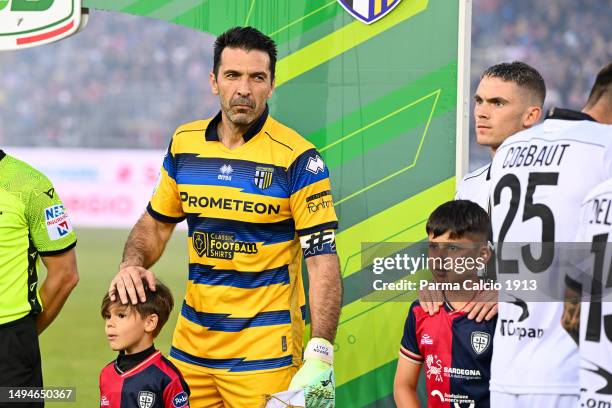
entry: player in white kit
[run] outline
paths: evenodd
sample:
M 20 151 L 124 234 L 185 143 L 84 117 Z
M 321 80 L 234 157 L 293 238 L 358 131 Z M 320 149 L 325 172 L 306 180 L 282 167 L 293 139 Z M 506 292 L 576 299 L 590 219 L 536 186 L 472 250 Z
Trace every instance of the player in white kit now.
M 598 76 L 589 100 L 581 112 L 554 108 L 542 124 L 509 137 L 498 149 L 491 165 L 491 193 L 490 200 L 493 235 L 497 248 L 499 280 L 512 279 L 548 281 L 551 286 L 562 285 L 564 277 L 558 266 L 558 250 L 555 243 L 575 241 L 576 233 L 576 219 L 583 199 L 590 189 L 612 176 L 612 125 L 612 112 L 607 101 L 612 93 L 609 83 L 611 69 L 609 64 Z M 524 407 L 553 408 L 576 407 L 578 403 L 578 354 L 576 344 L 560 324 L 563 307 L 563 301 L 546 302 L 524 301 L 517 298 L 512 302 L 500 302 L 491 371 L 491 407 Z M 549 243 L 540 248 L 524 245 L 531 242 Z M 503 245 L 511 242 L 524 244 L 523 249 L 512 251 L 519 245 Z M 608 81 L 602 92 L 598 91 L 606 77 Z
M 563 326 L 575 337 L 579 344 L 580 366 L 580 407 L 612 407 L 612 271 L 611 267 L 612 255 L 612 178 L 594 188 L 586 197 L 581 209 L 576 241 L 584 244 L 585 257 L 577 259 L 575 264 L 581 267 L 569 269 L 566 279 L 570 299 L 579 299 L 582 294 L 582 302 L 566 302 L 562 322 Z M 578 311 L 578 325 L 572 325 L 572 314 Z
M 477 144 L 489 148 L 492 158 L 497 149 L 509 136 L 534 125 L 540 120 L 546 91 L 544 81 L 538 71 L 526 63 L 517 61 L 509 63 L 502 63 L 491 66 L 483 72 L 480 82 L 474 94 L 474 122 Z M 490 182 L 490 163 L 466 175 L 458 185 L 455 199 L 463 199 L 475 202 L 488 211 L 488 202 Z

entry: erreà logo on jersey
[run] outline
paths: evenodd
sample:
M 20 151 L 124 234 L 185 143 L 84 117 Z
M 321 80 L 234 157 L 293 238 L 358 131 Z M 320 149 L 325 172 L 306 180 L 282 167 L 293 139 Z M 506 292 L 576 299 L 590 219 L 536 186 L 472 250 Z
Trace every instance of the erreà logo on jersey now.
M 211 258 L 226 259 L 230 260 L 234 258 L 235 253 L 254 254 L 258 253 L 257 244 L 253 242 L 246 242 L 235 240 L 234 234 L 207 232 L 193 232 L 192 239 L 193 248 L 200 257 L 205 256 Z
M 392 11 L 400 2 L 402 0 L 338 0 L 341 6 L 354 17 L 366 24 L 370 24 L 382 18 Z
M 81 0 L 0 0 L 0 50 L 12 50 L 31 47 L 57 41 L 73 34 L 80 28 L 82 21 Z

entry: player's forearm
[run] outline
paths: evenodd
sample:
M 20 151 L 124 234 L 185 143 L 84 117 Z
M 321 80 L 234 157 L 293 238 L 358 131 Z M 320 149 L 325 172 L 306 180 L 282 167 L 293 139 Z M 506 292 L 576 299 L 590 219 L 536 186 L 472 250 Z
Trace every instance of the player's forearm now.
M 311 336 L 324 338 L 333 343 L 336 334 L 342 302 L 342 283 L 338 256 L 334 254 L 326 254 L 311 257 L 306 259 L 309 277 L 309 291 L 311 322 Z
M 129 236 L 125 245 L 122 259 L 121 266 L 140 266 L 148 269 L 159 259 L 162 254 L 174 228 L 174 224 L 167 224 L 154 220 L 148 213 L 144 213 L 133 228 Z
M 581 301 L 579 293 L 568 287 L 566 289 L 564 307 L 561 323 L 562 326 L 577 344 L 579 344 L 580 316 Z
M 417 394 L 416 389 L 409 388 L 405 388 L 399 389 L 396 388 L 394 391 L 394 398 L 397 408 L 419 408 L 420 406 Z
M 43 311 L 37 316 L 36 321 L 37 330 L 40 335 L 52 322 L 56 318 L 66 301 L 68 297 L 77 284 L 79 279 L 75 255 L 73 249 L 69 253 L 63 254 L 56 257 L 44 257 L 43 261 L 47 267 L 47 276 L 45 280 L 42 284 L 39 292 L 43 307 Z

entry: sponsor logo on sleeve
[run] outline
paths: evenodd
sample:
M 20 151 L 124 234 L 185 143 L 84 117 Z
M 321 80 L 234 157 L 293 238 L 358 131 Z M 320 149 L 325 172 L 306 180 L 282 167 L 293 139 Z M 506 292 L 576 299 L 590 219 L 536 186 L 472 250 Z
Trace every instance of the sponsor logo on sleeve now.
M 331 190 L 327 190 L 312 195 L 306 198 L 306 203 L 309 213 L 314 213 L 321 209 L 328 208 L 333 206 L 333 202 L 331 196 Z
M 63 205 L 56 205 L 46 208 L 44 211 L 45 218 L 48 236 L 52 240 L 57 240 L 62 238 L 69 234 L 73 229 L 67 214 Z
M 319 155 L 316 155 L 316 157 L 310 157 L 306 166 L 306 170 L 316 175 L 317 174 L 324 171 L 325 169 L 325 165 L 323 161 Z
M 188 402 L 188 397 L 186 393 L 184 392 L 180 392 L 173 397 L 173 406 L 176 408 L 180 408 L 186 406 Z

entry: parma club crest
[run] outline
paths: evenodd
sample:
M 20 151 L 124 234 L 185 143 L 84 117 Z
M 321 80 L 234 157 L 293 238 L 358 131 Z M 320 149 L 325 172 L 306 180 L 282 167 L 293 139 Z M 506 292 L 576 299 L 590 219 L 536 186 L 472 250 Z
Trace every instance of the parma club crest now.
M 342 7 L 354 17 L 367 24 L 370 24 L 382 18 L 392 11 L 400 2 L 402 0 L 338 0 Z
M 476 331 L 471 333 L 471 344 L 473 349 L 476 354 L 482 354 L 487 348 L 490 342 L 490 335 L 485 332 Z
M 273 174 L 275 169 L 268 167 L 262 167 L 258 166 L 255 171 L 255 175 L 253 180 L 255 185 L 261 189 L 265 189 L 269 187 L 272 183 Z

